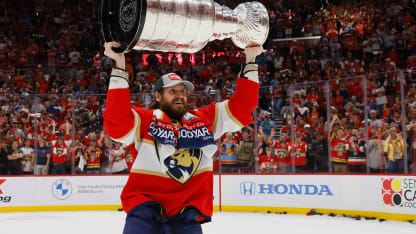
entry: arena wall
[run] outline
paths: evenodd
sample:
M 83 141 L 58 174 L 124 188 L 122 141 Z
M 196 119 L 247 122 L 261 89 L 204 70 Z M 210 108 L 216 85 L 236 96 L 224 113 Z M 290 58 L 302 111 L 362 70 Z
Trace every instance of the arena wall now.
M 416 176 L 380 175 L 366 175 L 288 174 L 280 175 L 236 174 L 229 174 L 225 175 L 214 175 L 214 211 L 221 211 L 285 213 L 308 214 L 313 209 L 315 213 L 331 213 L 335 215 L 347 215 L 364 217 L 405 221 L 416 220 Z M 127 180 L 127 176 L 40 176 L 0 177 L 0 212 L 55 211 L 84 210 L 117 210 L 122 208 L 119 197 L 123 187 Z

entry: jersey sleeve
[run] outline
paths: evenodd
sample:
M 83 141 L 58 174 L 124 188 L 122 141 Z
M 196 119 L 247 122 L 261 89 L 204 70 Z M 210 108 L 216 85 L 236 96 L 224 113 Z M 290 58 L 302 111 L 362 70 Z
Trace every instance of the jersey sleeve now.
M 237 131 L 252 122 L 252 117 L 251 112 L 257 107 L 259 84 L 244 78 L 239 78 L 237 81 L 236 91 L 230 99 L 225 101 L 200 108 L 198 111 L 203 113 L 209 120 L 212 124 L 213 133 L 215 139 L 219 139 L 224 133 Z
M 134 142 L 136 130 L 140 124 L 140 119 L 138 114 L 131 106 L 130 93 L 127 82 L 121 77 L 128 77 L 127 72 L 113 69 L 113 71 L 110 80 L 110 85 L 108 90 L 107 97 L 106 107 L 104 113 L 104 128 L 109 136 L 114 140 L 128 145 Z

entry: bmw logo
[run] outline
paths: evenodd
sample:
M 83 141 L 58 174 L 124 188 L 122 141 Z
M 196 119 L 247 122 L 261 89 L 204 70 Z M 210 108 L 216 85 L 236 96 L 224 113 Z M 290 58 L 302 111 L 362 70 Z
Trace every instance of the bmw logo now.
M 64 179 L 60 179 L 56 181 L 55 181 L 52 186 L 52 193 L 54 197 L 60 200 L 64 200 L 71 196 L 72 192 L 72 185 L 68 180 Z

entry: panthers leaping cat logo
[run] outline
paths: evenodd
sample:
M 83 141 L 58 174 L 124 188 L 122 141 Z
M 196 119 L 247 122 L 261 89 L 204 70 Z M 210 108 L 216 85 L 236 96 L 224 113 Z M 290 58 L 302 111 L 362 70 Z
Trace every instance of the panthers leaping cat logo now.
M 165 165 L 168 169 L 167 174 L 173 179 L 179 183 L 184 184 L 195 174 L 199 165 L 202 155 L 202 151 L 198 149 L 187 149 L 185 150 L 176 150 L 175 153 L 164 160 Z

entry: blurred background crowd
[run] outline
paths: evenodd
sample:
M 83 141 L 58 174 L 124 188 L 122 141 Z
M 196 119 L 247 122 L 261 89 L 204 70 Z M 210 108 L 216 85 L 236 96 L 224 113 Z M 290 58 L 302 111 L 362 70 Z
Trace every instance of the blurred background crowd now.
M 257 58 L 261 86 L 258 109 L 253 113 L 253 123 L 237 133 L 228 133 L 218 141 L 218 152 L 215 158 L 214 170 L 218 172 L 243 173 L 309 172 L 362 173 L 403 173 L 416 172 L 416 28 L 416 3 L 410 0 L 348 1 L 282 1 L 265 0 L 261 2 L 269 9 L 270 25 L 269 37 L 264 45 L 265 52 Z M 101 33 L 97 1 L 51 1 L 20 0 L 0 2 L 0 118 L 0 174 L 69 174 L 127 173 L 136 153 L 134 147 L 122 145 L 111 141 L 103 130 L 102 121 L 110 70 L 113 62 L 102 55 L 104 42 Z M 154 82 L 163 74 L 174 72 L 193 83 L 197 90 L 188 97 L 191 108 L 219 102 L 230 97 L 235 90 L 236 78 L 245 54 L 229 40 L 210 42 L 202 51 L 192 54 L 155 53 L 134 51 L 127 54 L 127 65 L 132 93 L 132 106 L 149 107 L 153 101 L 152 92 Z M 218 2 L 233 8 L 242 1 L 223 1 Z

